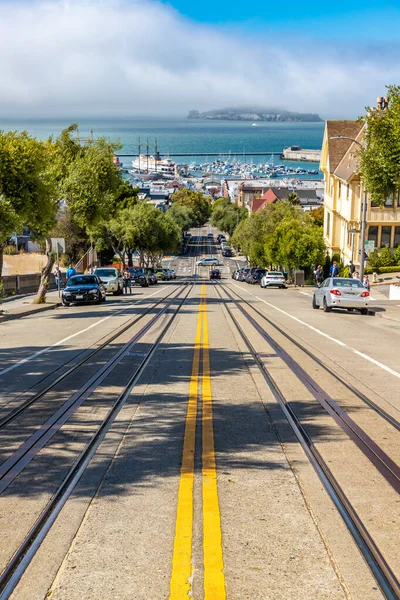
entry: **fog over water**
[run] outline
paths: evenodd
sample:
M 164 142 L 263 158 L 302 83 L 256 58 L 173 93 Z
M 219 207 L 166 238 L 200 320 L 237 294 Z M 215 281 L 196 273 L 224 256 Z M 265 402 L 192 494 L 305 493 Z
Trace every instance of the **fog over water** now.
M 398 42 L 390 41 L 390 53 L 383 43 L 377 44 L 315 39 L 296 34 L 272 38 L 258 29 L 255 36 L 250 30 L 198 23 L 185 18 L 169 5 L 147 0 L 129 1 L 35 1 L 1 0 L 0 5 L 0 112 L 2 116 L 95 116 L 172 115 L 184 117 L 189 109 L 204 110 L 229 106 L 256 105 L 262 107 L 275 106 L 303 112 L 317 112 L 323 117 L 355 117 L 363 112 L 366 104 L 374 104 L 377 95 L 384 93 L 386 84 L 398 82 L 400 50 Z

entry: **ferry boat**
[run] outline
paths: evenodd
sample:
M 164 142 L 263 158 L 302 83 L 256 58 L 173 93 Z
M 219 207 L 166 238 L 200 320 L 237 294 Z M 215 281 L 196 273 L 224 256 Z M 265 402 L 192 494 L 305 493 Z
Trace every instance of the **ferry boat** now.
M 175 171 L 176 163 L 169 158 L 163 158 L 165 159 L 157 158 L 152 155 L 145 155 L 141 154 L 132 161 L 132 166 L 131 173 L 135 175 L 138 174 L 144 174 L 157 173 L 162 175 L 167 178 L 175 178 Z

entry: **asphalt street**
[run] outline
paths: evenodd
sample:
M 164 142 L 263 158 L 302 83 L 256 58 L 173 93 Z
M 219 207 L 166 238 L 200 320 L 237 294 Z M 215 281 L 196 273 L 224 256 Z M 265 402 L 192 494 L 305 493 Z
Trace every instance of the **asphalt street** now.
M 195 230 L 186 255 L 164 259 L 164 264 L 177 270 L 177 279 L 146 288 L 134 287 L 130 296 L 110 297 L 104 305 L 63 307 L 0 324 L 0 571 L 4 571 L 15 553 L 119 398 L 125 399 L 79 479 L 15 582 L 16 588 L 0 595 L 18 600 L 133 599 L 179 599 L 330 600 L 347 599 L 372 600 L 391 597 L 344 518 L 291 426 L 279 401 L 283 399 L 303 427 L 312 450 L 320 456 L 388 568 L 384 576 L 393 588 L 400 577 L 399 527 L 400 307 L 375 295 L 374 309 L 368 317 L 355 312 L 325 312 L 311 309 L 312 289 L 264 289 L 231 279 L 238 260 L 222 258 L 218 245 L 206 239 L 213 228 Z M 220 257 L 221 281 L 209 281 L 209 268 L 196 266 L 196 259 L 208 255 Z

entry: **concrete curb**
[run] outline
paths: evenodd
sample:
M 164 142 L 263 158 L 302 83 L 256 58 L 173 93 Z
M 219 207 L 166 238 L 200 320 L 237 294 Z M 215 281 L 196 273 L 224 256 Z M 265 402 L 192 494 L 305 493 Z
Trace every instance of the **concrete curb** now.
M 62 305 L 60 301 L 55 303 L 42 305 L 38 305 L 29 310 L 22 310 L 21 312 L 11 313 L 3 315 L 0 315 L 0 323 L 6 321 L 13 320 L 34 314 L 40 313 L 45 311 L 52 310 Z

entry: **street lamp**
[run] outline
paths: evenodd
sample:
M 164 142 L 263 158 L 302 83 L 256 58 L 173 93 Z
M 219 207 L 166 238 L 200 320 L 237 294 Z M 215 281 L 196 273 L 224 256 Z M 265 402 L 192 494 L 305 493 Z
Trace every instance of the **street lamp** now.
M 360 279 L 362 280 L 364 276 L 365 248 L 366 226 L 367 204 L 367 193 L 364 189 L 364 199 L 362 203 L 361 214 L 361 229 L 360 250 Z M 357 144 L 361 148 L 363 148 L 362 144 L 357 140 L 353 138 L 345 136 L 334 136 L 329 139 L 342 140 L 349 140 Z M 352 259 L 353 261 L 354 241 L 354 233 L 360 231 L 360 230 L 354 230 L 353 236 L 352 251 Z

